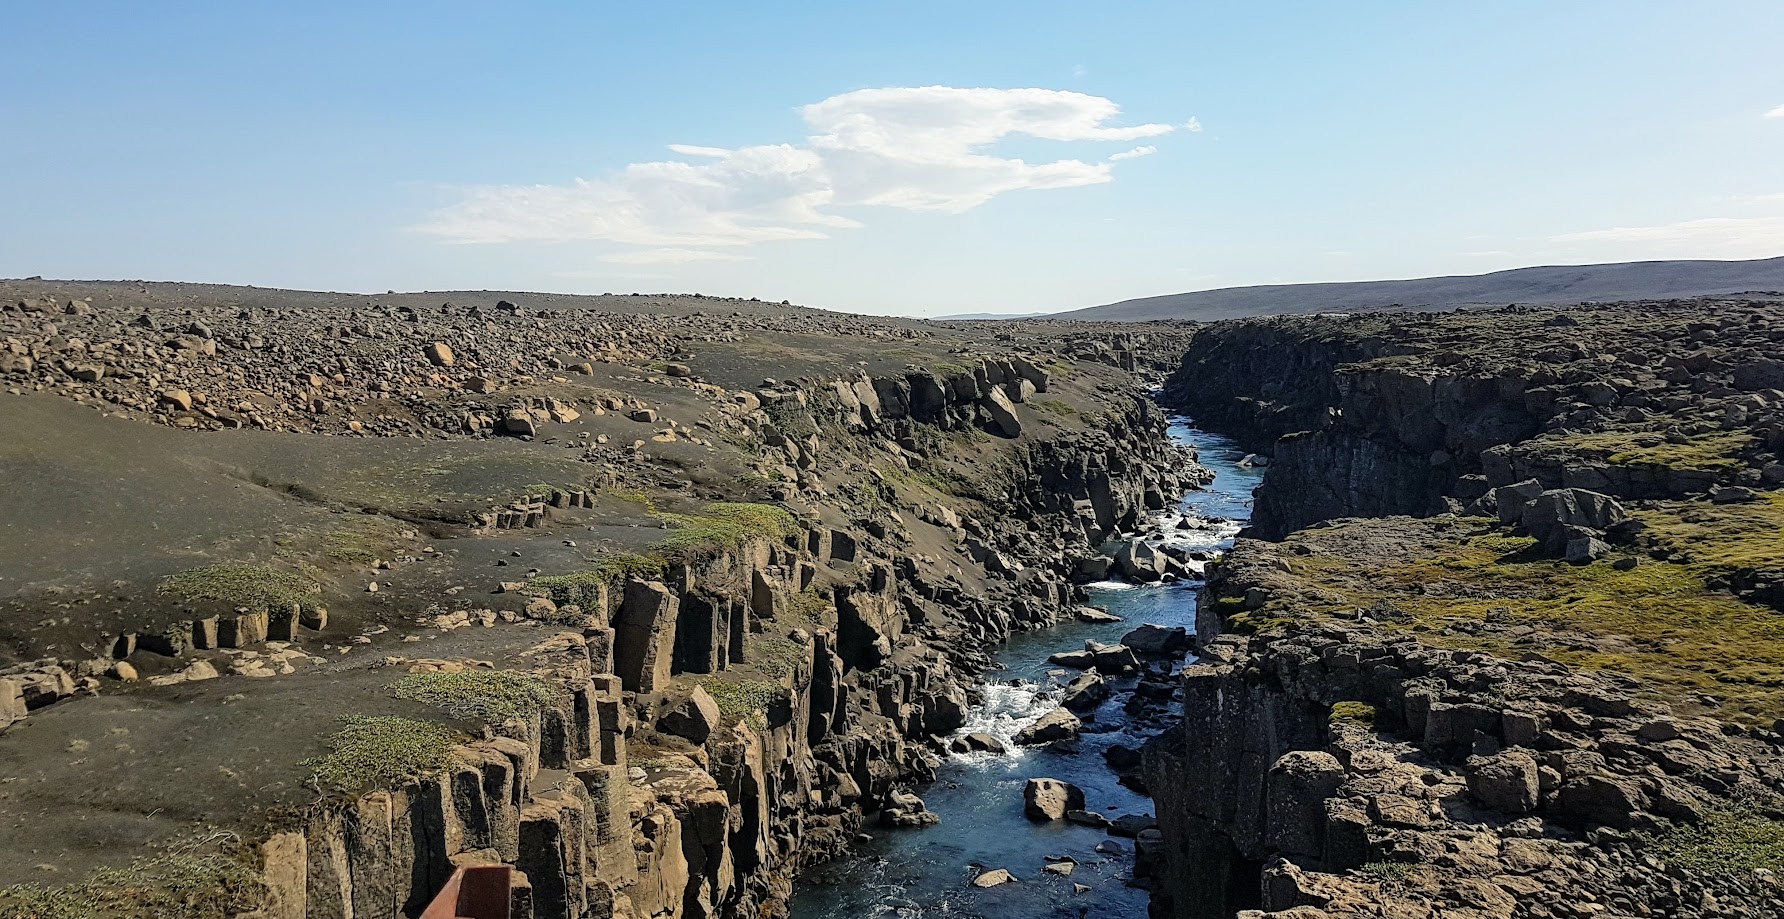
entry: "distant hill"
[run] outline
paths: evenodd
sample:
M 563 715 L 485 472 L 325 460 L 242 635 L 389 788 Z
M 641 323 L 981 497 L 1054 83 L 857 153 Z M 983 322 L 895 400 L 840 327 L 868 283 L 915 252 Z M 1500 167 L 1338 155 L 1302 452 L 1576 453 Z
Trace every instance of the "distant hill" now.
M 1757 291 L 1784 291 L 1784 257 L 1739 261 L 1689 260 L 1520 268 L 1480 275 L 1401 280 L 1238 287 L 1150 297 L 1053 314 L 1050 318 L 1116 321 L 1172 319 L 1207 321 L 1261 315 L 1359 311 L 1391 308 L 1445 310 L 1478 305 L 1545 304 L 1684 297 Z
M 1041 317 L 1049 314 L 1037 312 L 1015 313 L 980 312 L 944 315 L 933 318 L 942 321 L 1009 320 Z

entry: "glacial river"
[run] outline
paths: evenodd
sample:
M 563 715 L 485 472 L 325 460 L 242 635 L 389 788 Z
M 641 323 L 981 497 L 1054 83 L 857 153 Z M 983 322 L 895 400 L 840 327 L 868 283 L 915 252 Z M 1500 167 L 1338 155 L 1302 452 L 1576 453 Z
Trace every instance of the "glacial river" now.
M 1116 682 L 1117 693 L 1084 724 L 1081 753 L 1067 756 L 1041 748 L 1019 748 L 1009 741 L 1017 731 L 1056 706 L 1060 687 L 1078 672 L 1061 670 L 1046 659 L 1056 651 L 1078 649 L 1089 639 L 1112 643 L 1142 623 L 1193 628 L 1198 582 L 1154 586 L 1102 585 L 1091 587 L 1091 603 L 1120 616 L 1123 622 L 1103 624 L 1075 622 L 1015 636 L 996 656 L 1005 669 L 988 673 L 982 703 L 971 711 L 961 733 L 980 731 L 999 737 L 1011 753 L 951 755 L 933 785 L 914 789 L 941 819 L 939 826 L 908 830 L 868 829 L 875 836 L 849 856 L 812 870 L 800 878 L 790 909 L 793 919 L 914 919 L 939 916 L 1008 919 L 1094 916 L 1145 919 L 1147 892 L 1126 886 L 1133 868 L 1133 841 L 1067 822 L 1035 823 L 1024 818 L 1022 793 L 1026 779 L 1051 776 L 1084 789 L 1087 809 L 1110 816 L 1152 813 L 1151 800 L 1119 784 L 1104 762 L 1103 751 L 1115 743 L 1138 748 L 1146 738 L 1127 732 L 1121 706 L 1134 680 Z M 1251 497 L 1263 471 L 1237 465 L 1244 454 L 1227 438 L 1196 429 L 1187 419 L 1176 418 L 1168 429 L 1173 440 L 1195 446 L 1216 477 L 1208 488 L 1185 495 L 1176 509 L 1161 515 L 1166 541 L 1190 549 L 1225 549 L 1250 514 Z M 1007 868 L 1019 881 L 979 890 L 970 883 L 980 872 Z M 1068 856 L 1078 864 L 1069 878 L 1043 872 L 1047 856 Z

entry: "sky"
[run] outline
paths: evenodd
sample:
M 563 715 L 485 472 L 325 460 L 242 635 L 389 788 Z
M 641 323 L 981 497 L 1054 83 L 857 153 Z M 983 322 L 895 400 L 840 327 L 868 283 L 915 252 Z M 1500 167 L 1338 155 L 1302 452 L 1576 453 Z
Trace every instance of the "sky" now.
M 347 291 L 490 289 L 583 293 L 702 292 L 881 314 L 1049 311 L 1212 287 L 1477 273 L 1527 265 L 1784 255 L 1784 3 L 1549 0 L 1475 4 L 1408 2 L 887 3 L 323 2 L 287 4 L 89 0 L 6 4 L 7 64 L 0 79 L 0 276 L 197 281 Z

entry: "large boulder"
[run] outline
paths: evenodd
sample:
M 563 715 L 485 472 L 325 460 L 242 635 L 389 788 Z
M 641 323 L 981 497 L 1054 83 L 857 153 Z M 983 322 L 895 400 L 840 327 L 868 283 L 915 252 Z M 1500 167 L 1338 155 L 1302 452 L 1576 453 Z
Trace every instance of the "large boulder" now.
M 1144 624 L 1122 636 L 1121 644 L 1131 649 L 1138 655 L 1155 656 L 1179 655 L 1188 651 L 1191 647 L 1189 636 L 1183 627 L 1167 628 L 1152 624 Z
M 1625 520 L 1627 515 L 1621 505 L 1611 496 L 1579 488 L 1562 488 L 1543 491 L 1521 509 L 1519 521 L 1523 530 L 1540 541 L 1547 552 L 1565 551 L 1570 540 L 1579 538 L 1578 528 L 1601 532 Z
M 1467 785 L 1471 794 L 1484 805 L 1501 813 L 1518 816 L 1534 811 L 1539 801 L 1539 774 L 1537 761 L 1530 754 L 1521 750 L 1510 750 L 1495 755 L 1471 757 L 1467 764 Z
M 1118 550 L 1115 560 L 1115 567 L 1123 576 L 1133 581 L 1147 583 L 1159 581 L 1167 571 L 1167 557 L 1142 540 L 1134 540 L 1125 544 Z
M 1066 686 L 1062 700 L 1064 706 L 1072 711 L 1081 712 L 1093 710 L 1110 696 L 1110 689 L 1106 681 L 1095 669 L 1083 673 Z
M 989 417 L 992 426 L 998 433 L 1007 438 L 1017 438 L 1021 432 L 1021 422 L 1014 405 L 1001 388 L 993 388 L 980 402 Z
M 720 722 L 722 717 L 717 703 L 703 687 L 695 686 L 690 693 L 680 699 L 660 716 L 657 723 L 657 730 L 663 733 L 681 737 L 696 745 L 703 745 Z
M 1082 790 L 1073 784 L 1050 778 L 1035 778 L 1027 780 L 1024 790 L 1024 813 L 1029 819 L 1039 821 L 1054 821 L 1064 819 L 1069 811 L 1085 809 L 1085 796 Z
M 1075 738 L 1082 724 L 1078 717 L 1063 707 L 1051 711 L 1017 733 L 1014 739 L 1019 745 L 1037 745 Z

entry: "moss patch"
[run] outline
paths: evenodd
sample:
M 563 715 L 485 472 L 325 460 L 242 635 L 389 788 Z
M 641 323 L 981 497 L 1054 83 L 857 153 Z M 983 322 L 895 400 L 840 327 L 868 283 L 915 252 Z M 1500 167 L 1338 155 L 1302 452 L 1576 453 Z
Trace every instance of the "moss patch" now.
M 1704 697 L 1720 715 L 1742 721 L 1770 723 L 1784 707 L 1784 617 L 1707 587 L 1701 573 L 1688 565 L 1648 560 L 1604 560 L 1581 566 L 1530 556 L 1531 539 L 1471 528 L 1476 522 L 1417 522 L 1384 520 L 1347 523 L 1291 537 L 1290 544 L 1306 542 L 1311 554 L 1284 556 L 1285 567 L 1312 588 L 1238 617 L 1257 623 L 1304 613 L 1349 615 L 1368 610 L 1384 631 L 1416 631 L 1433 644 L 1512 655 L 1531 646 L 1563 663 L 1587 669 L 1612 671 L 1645 679 L 1668 698 Z
M 656 513 L 656 517 L 672 527 L 671 533 L 651 547 L 657 551 L 678 556 L 733 549 L 753 540 L 762 538 L 783 540 L 800 532 L 800 527 L 788 511 L 772 505 L 744 503 L 716 503 L 707 505 L 701 514 Z
M 446 765 L 451 751 L 459 742 L 459 734 L 441 725 L 395 716 L 356 716 L 342 718 L 342 728 L 329 740 L 330 754 L 302 763 L 313 770 L 313 780 L 322 792 L 347 796 L 367 789 L 391 787 L 402 781 Z
M 1714 432 L 1670 440 L 1658 433 L 1649 431 L 1626 432 L 1614 431 L 1558 437 L 1545 437 L 1532 441 L 1531 445 L 1556 452 L 1567 452 L 1594 457 L 1615 465 L 1653 467 L 1714 472 L 1739 469 L 1748 465 L 1739 455 L 1753 444 L 1753 437 L 1743 432 Z
M 238 563 L 208 566 L 180 572 L 163 579 L 158 586 L 159 593 L 178 597 L 188 602 L 207 602 L 259 610 L 283 609 L 293 606 L 315 606 L 321 590 L 315 581 L 303 575 L 262 564 Z
M 1648 527 L 1644 537 L 1669 552 L 1670 556 L 1700 575 L 1742 570 L 1784 566 L 1784 491 L 1765 492 L 1761 501 L 1721 505 L 1699 502 L 1664 502 L 1631 514 Z
M 182 845 L 162 854 L 135 859 L 128 867 L 99 869 L 80 882 L 57 886 L 29 883 L 0 888 L 0 917 L 7 919 L 124 919 L 128 917 L 156 917 L 160 919 L 224 919 L 255 908 L 265 894 L 256 863 L 245 847 L 232 840 L 222 845 L 207 842 Z
M 634 577 L 653 579 L 661 577 L 666 567 L 666 561 L 660 556 L 634 554 L 619 554 L 598 559 L 589 569 L 568 574 L 539 577 L 527 582 L 526 592 L 531 595 L 548 597 L 561 606 L 573 604 L 592 612 L 598 607 L 602 594 L 601 589 L 623 579 Z
M 1710 813 L 1700 824 L 1681 826 L 1663 834 L 1646 837 L 1651 847 L 1649 851 L 1669 866 L 1693 874 L 1706 874 L 1738 877 L 1751 874 L 1754 870 L 1784 871 L 1784 824 L 1749 812 L 1718 811 Z
M 391 687 L 392 694 L 399 698 L 435 705 L 460 718 L 500 723 L 510 718 L 535 714 L 563 697 L 564 691 L 539 676 L 518 671 L 473 669 L 453 673 L 441 672 L 408 674 Z
M 697 681 L 713 698 L 723 716 L 729 721 L 743 720 L 759 731 L 767 727 L 767 711 L 773 705 L 786 699 L 788 689 L 780 683 L 761 680 L 740 680 L 717 677 L 708 677 Z
M 1374 722 L 1376 715 L 1376 710 L 1374 706 L 1366 703 L 1354 701 L 1341 701 L 1332 706 L 1329 719 L 1334 722 L 1349 720 L 1370 724 Z

